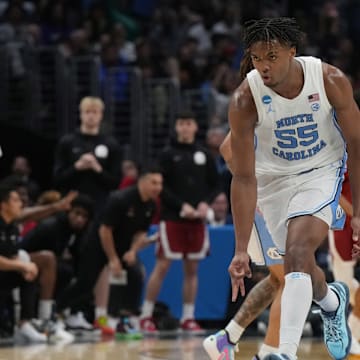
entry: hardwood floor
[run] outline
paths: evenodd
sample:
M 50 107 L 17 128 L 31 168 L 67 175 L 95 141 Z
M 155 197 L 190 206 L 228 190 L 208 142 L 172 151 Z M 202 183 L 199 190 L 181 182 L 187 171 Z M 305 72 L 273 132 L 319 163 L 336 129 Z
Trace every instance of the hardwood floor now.
M 0 348 L 0 360 L 209 360 L 202 347 L 202 337 L 180 338 L 167 339 L 147 338 L 140 341 L 113 341 L 93 343 L 78 343 L 67 345 L 41 345 L 5 347 Z M 303 339 L 299 353 L 299 360 L 317 360 L 330 359 L 321 341 L 308 339 Z M 256 352 L 261 340 L 251 338 L 241 341 L 239 351 L 236 355 L 236 360 L 251 360 L 253 356 Z M 350 357 L 349 360 L 360 360 L 360 357 Z

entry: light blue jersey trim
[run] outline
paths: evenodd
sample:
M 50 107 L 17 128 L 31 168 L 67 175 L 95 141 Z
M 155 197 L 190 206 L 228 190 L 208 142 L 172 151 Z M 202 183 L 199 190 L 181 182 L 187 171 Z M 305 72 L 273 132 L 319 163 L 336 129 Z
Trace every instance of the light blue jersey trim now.
M 283 264 L 283 258 L 279 256 L 278 250 L 272 239 L 272 238 L 266 226 L 263 216 L 256 212 L 254 222 L 255 228 L 257 233 L 261 248 L 265 263 L 266 266 L 269 266 L 279 264 Z

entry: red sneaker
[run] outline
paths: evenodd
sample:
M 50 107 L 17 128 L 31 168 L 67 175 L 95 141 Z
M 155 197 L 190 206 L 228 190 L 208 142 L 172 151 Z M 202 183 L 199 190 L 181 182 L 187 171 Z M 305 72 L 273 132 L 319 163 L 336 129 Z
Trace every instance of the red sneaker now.
M 159 331 L 158 330 L 155 323 L 153 318 L 151 317 L 147 317 L 140 319 L 140 330 L 145 334 L 158 334 Z
M 185 332 L 192 334 L 204 334 L 205 332 L 205 330 L 193 319 L 187 319 L 181 323 L 181 329 Z
M 114 336 L 115 334 L 115 329 L 114 329 L 108 325 L 107 320 L 107 318 L 103 316 L 100 317 L 94 321 L 94 328 L 97 329 L 101 330 L 101 334 L 104 336 Z

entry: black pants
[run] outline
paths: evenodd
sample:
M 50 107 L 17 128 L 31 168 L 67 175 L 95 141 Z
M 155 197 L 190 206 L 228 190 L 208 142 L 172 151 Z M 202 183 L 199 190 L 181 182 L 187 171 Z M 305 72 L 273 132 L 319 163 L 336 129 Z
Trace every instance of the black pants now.
M 93 301 L 93 291 L 100 273 L 107 264 L 108 260 L 99 241 L 95 241 L 86 245 L 79 262 L 78 272 L 75 281 L 70 284 L 59 297 L 58 308 L 60 311 L 70 307 L 72 313 L 79 311 L 83 311 L 89 308 Z M 121 298 L 121 302 L 127 310 L 133 310 L 138 309 L 142 295 L 143 283 L 140 264 L 130 267 L 123 264 L 124 269 L 128 270 L 128 284 L 126 288 L 126 298 L 124 293 L 119 294 Z M 119 306 L 111 304 L 111 312 L 115 313 Z
M 93 299 L 93 289 L 102 270 L 108 261 L 100 243 L 97 241 L 87 243 L 82 252 L 82 254 L 79 260 L 78 268 L 78 272 L 74 282 L 71 283 L 62 293 L 59 297 L 57 306 L 60 311 L 71 307 L 72 312 L 83 311 Z
M 138 260 L 133 266 L 129 267 L 124 264 L 124 267 L 127 271 L 127 285 L 111 285 L 109 298 L 108 311 L 110 315 L 116 317 L 123 314 L 129 314 L 138 315 L 140 311 L 141 299 L 142 293 L 144 286 L 144 272 L 142 263 Z
M 34 317 L 35 313 L 35 306 L 36 302 L 37 290 L 36 283 L 32 282 L 28 282 L 24 279 L 20 273 L 13 271 L 0 271 L 0 291 L 3 297 L 8 293 L 10 293 L 12 289 L 19 287 L 20 289 L 20 303 L 21 307 L 20 318 L 22 320 L 29 320 Z
M 57 267 L 56 284 L 54 298 L 57 302 L 71 282 L 72 279 L 76 277 L 75 267 L 72 261 L 65 261 L 61 259 L 57 259 Z

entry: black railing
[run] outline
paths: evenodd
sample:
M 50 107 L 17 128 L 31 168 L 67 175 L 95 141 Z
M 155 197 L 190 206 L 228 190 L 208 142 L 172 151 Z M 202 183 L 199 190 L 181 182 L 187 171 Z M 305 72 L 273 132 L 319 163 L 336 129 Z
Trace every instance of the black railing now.
M 143 79 L 140 71 L 133 67 L 118 67 L 110 69 L 103 67 L 97 56 L 83 56 L 66 59 L 56 48 L 50 47 L 32 48 L 18 43 L 2 45 L 0 49 L 0 121 L 32 130 L 46 137 L 56 139 L 65 133 L 72 132 L 78 125 L 79 119 L 78 105 L 82 97 L 90 95 L 102 97 L 106 105 L 103 127 L 114 135 L 125 150 L 125 156 L 130 156 L 141 162 L 157 157 L 158 153 L 166 144 L 173 131 L 176 112 L 183 106 L 190 107 L 198 118 L 201 125 L 201 136 L 208 123 L 213 109 L 209 101 L 204 102 L 202 92 L 196 89 L 181 92 L 177 82 L 169 78 L 155 79 Z

